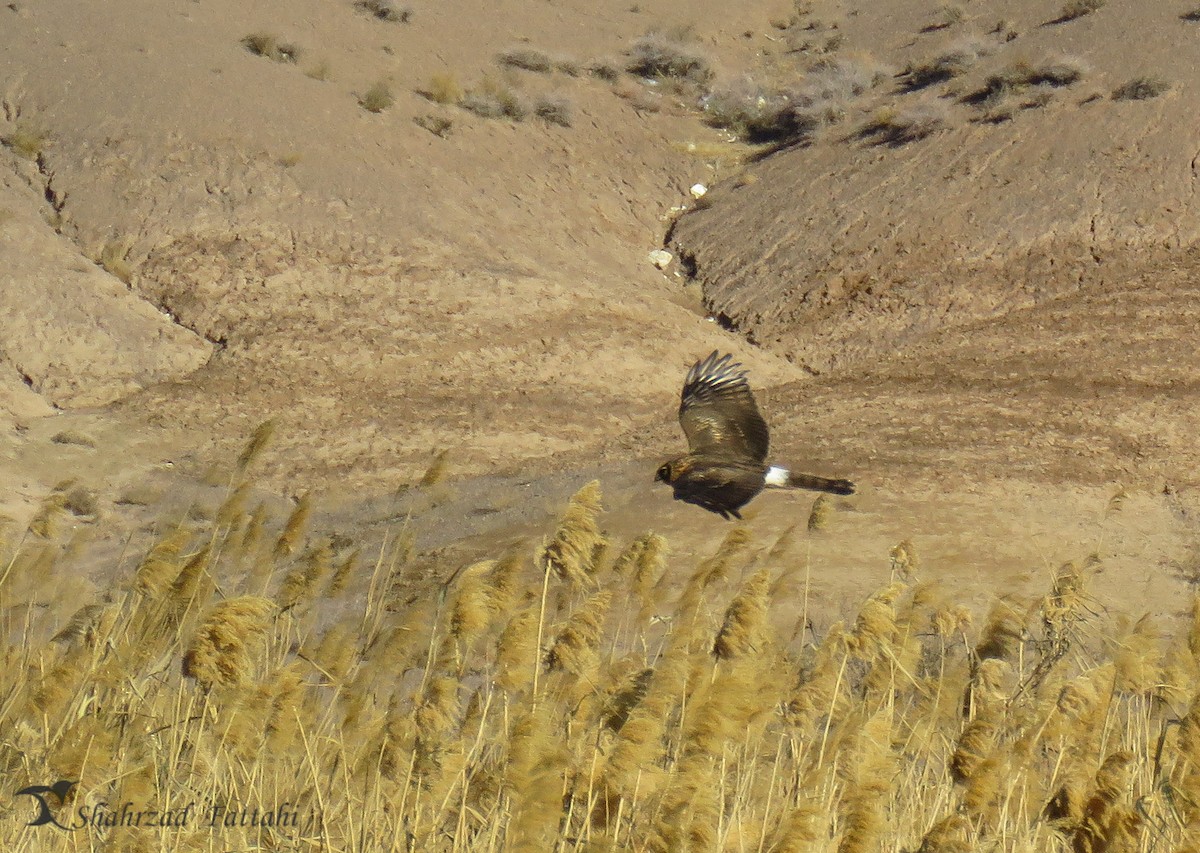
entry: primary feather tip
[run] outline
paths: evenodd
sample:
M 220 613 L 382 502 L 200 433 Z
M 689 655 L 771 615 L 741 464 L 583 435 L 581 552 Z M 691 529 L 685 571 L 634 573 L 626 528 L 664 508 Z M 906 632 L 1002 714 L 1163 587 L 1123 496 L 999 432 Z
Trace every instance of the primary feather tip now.
M 747 375 L 740 362 L 734 362 L 732 353 L 721 355 L 720 350 L 713 350 L 708 356 L 695 362 L 689 370 L 685 383 L 703 379 L 734 378 Z

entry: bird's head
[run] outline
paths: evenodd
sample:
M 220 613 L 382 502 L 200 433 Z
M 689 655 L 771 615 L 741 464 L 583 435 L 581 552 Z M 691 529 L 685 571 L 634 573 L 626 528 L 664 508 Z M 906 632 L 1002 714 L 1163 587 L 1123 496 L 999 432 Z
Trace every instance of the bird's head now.
M 674 484 L 690 467 L 689 457 L 685 456 L 664 462 L 658 469 L 655 476 L 655 481 L 670 484 Z

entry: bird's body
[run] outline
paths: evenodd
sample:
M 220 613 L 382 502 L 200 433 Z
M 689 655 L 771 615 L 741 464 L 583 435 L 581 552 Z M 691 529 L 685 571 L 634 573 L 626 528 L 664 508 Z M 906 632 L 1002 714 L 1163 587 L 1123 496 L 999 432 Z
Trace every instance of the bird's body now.
M 738 510 L 761 492 L 765 486 L 766 467 L 731 458 L 699 457 L 689 454 L 667 464 L 662 480 L 672 485 L 675 499 L 695 504 L 725 517 L 739 517 Z
M 742 366 L 716 351 L 694 364 L 688 374 L 682 391 L 679 418 L 689 444 L 689 453 L 661 465 L 655 479 L 673 486 L 675 499 L 689 502 L 727 518 L 740 518 L 740 509 L 767 487 L 802 488 L 841 494 L 853 494 L 854 485 L 846 480 L 834 480 L 808 475 L 793 475 L 787 469 L 768 465 L 769 435 L 767 426 L 758 409 Z

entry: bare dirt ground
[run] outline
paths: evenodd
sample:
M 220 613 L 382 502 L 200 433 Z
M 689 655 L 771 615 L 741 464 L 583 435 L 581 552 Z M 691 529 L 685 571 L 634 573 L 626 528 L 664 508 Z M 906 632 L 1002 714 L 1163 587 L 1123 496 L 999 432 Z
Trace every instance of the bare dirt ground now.
M 381 22 L 344 1 L 248 7 L 230 2 L 78 4 L 16 1 L 0 10 L 0 137 L 0 315 L 0 510 L 22 526 L 53 485 L 74 477 L 99 493 L 110 551 L 168 504 L 206 497 L 211 466 L 231 459 L 258 422 L 277 418 L 277 438 L 262 462 L 263 494 L 318 494 L 323 529 L 346 528 L 372 542 L 405 505 L 391 495 L 420 476 L 435 450 L 449 450 L 447 491 L 419 505 L 419 544 L 441 570 L 521 536 L 542 535 L 571 491 L 595 476 L 603 481 L 612 532 L 628 537 L 651 527 L 674 542 L 679 569 L 716 546 L 728 526 L 649 482 L 658 461 L 682 445 L 673 410 L 686 366 L 715 347 L 733 351 L 749 367 L 781 461 L 860 483 L 826 532 L 799 535 L 793 552 L 811 564 L 811 596 L 836 611 L 888 578 L 890 546 L 913 539 L 928 577 L 942 578 L 979 605 L 1000 592 L 1044 589 L 1050 566 L 1100 552 L 1096 596 L 1167 615 L 1185 608 L 1196 527 L 1197 280 L 1194 130 L 1200 97 L 1180 58 L 1195 57 L 1197 27 L 1172 5 L 1114 2 L 1079 20 L 1052 24 L 1059 4 L 1022 0 L 974 8 L 942 27 L 934 2 L 471 3 L 415 6 L 408 23 Z M 822 57 L 869 57 L 895 71 L 968 41 L 975 58 L 967 71 L 914 91 L 890 74 L 811 140 L 741 165 L 751 150 L 703 122 L 694 93 L 638 80 L 499 69 L 496 53 L 520 45 L 579 63 L 623 56 L 648 29 L 687 25 L 722 79 L 800 80 Z M 420 95 L 441 74 L 470 89 L 488 76 L 532 97 L 555 94 L 571 103 L 571 126 L 485 118 Z M 1066 55 L 1087 66 L 1081 82 L 1047 89 L 1000 121 L 969 99 L 993 73 Z M 860 132 L 883 113 L 936 102 L 946 115 L 934 134 L 891 146 Z M 811 496 L 772 494 L 759 498 L 747 522 L 764 548 L 808 515 Z M 1156 99 L 1113 100 L 1112 88 L 1138 75 L 1163 75 L 1172 87 Z M 296 63 L 252 55 L 241 39 L 260 31 L 297 46 Z M 359 105 L 368 88 L 386 81 L 396 102 L 376 115 Z M 665 241 L 678 259 L 662 274 L 646 258 Z M 713 188 L 698 204 L 687 189 L 697 181 Z

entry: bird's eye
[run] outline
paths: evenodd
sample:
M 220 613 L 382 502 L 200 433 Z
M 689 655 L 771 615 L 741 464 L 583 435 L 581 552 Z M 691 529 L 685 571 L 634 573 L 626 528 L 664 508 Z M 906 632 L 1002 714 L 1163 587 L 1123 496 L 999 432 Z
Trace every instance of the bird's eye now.
M 668 482 L 670 481 L 671 473 L 670 463 L 665 463 L 657 470 L 656 479 L 661 481 Z

